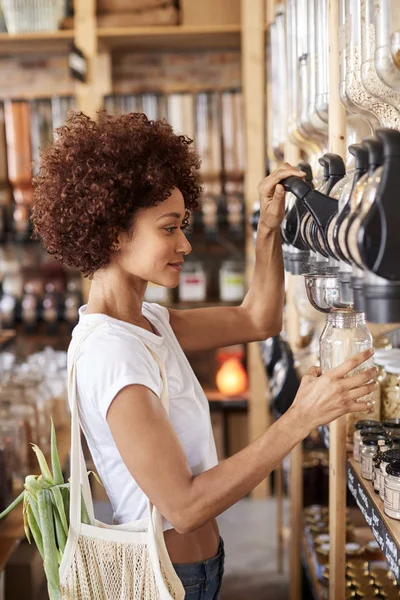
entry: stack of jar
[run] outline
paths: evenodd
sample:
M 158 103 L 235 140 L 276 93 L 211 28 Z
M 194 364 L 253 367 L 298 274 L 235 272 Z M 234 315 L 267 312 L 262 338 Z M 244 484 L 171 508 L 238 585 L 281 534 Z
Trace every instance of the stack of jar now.
M 46 456 L 50 453 L 50 416 L 57 427 L 65 425 L 70 420 L 67 399 L 66 353 L 47 348 L 42 352 L 33 354 L 22 364 L 15 364 L 13 355 L 9 353 L 2 353 L 1 358 L 0 414 L 0 511 L 6 507 L 14 496 L 20 491 L 25 477 L 33 469 L 37 469 L 37 461 L 29 443 L 36 443 Z
M 399 590 L 394 576 L 392 572 L 382 566 L 379 558 L 373 558 L 374 550 L 374 544 L 369 543 L 364 553 L 358 556 L 349 558 L 346 563 L 346 598 L 363 599 L 382 598 L 393 599 L 399 597 Z M 326 565 L 322 576 L 321 595 L 322 600 L 329 598 L 329 578 L 330 574 L 329 565 Z
M 387 419 L 381 423 L 371 420 L 357 421 L 354 436 L 353 456 L 360 464 L 361 476 L 365 479 L 371 481 L 375 493 L 379 495 L 384 504 L 384 512 L 392 518 L 400 520 L 400 419 Z

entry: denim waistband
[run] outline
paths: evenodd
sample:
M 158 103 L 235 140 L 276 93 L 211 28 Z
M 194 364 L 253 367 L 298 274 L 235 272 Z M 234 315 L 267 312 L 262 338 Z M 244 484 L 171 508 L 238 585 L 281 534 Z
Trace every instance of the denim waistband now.
M 179 577 L 187 579 L 189 578 L 197 581 L 212 578 L 223 565 L 225 556 L 224 545 L 222 538 L 221 537 L 217 555 L 204 561 L 192 563 L 185 563 L 173 564 L 174 569 Z

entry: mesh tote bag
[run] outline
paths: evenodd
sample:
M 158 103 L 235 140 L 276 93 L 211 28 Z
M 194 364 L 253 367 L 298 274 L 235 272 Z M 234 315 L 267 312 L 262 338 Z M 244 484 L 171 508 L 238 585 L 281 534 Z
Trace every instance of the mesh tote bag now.
M 59 570 L 61 598 L 67 600 L 183 600 L 185 595 L 184 588 L 173 567 L 165 545 L 162 527 L 162 516 L 154 505 L 148 500 L 148 518 L 120 525 L 110 525 L 97 521 L 94 516 L 93 503 L 81 442 L 77 396 L 76 361 L 79 348 L 83 342 L 94 329 L 103 325 L 98 323 L 87 330 L 73 345 L 69 373 L 68 389 L 71 412 L 71 466 L 70 489 L 70 522 L 67 543 Z M 161 360 L 150 348 L 146 346 L 159 366 L 163 385 L 161 400 L 167 412 L 169 408 L 167 382 L 165 368 Z M 91 525 L 81 523 L 81 501 L 83 497 Z

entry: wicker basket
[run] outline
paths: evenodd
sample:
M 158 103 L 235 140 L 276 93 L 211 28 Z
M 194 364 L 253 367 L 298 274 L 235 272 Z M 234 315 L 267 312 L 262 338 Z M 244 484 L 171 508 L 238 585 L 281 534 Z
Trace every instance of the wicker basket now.
M 7 31 L 11 34 L 41 31 L 52 31 L 57 30 L 60 22 L 65 15 L 65 0 L 0 0 L 1 7 L 2 7 L 7 28 Z

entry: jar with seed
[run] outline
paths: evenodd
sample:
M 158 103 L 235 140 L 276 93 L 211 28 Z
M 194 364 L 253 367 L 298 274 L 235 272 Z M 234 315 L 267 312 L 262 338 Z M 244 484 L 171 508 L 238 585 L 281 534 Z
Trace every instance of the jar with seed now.
M 384 420 L 393 419 L 400 419 L 400 365 L 396 364 L 387 364 L 385 367 L 385 371 L 386 375 L 382 386 L 381 403 L 382 417 Z M 400 434 L 400 421 L 399 424 L 399 428 L 396 432 Z
M 398 0 L 382 0 L 376 4 L 375 15 L 376 39 L 375 61 L 375 65 L 379 78 L 388 86 L 400 93 L 400 12 L 398 9 Z
M 372 427 L 372 428 L 379 425 L 379 422 L 375 420 L 369 420 L 363 419 L 365 420 L 360 420 L 355 423 L 355 427 L 353 437 L 353 457 L 358 463 L 360 459 L 359 452 L 359 446 L 361 439 L 361 431 L 363 428 Z
M 387 515 L 395 519 L 400 520 L 400 461 L 396 461 L 389 464 L 386 469 L 386 477 L 384 491 L 384 510 Z
M 380 466 L 382 458 L 383 453 L 392 448 L 392 440 L 388 438 L 384 439 L 378 439 L 378 450 L 376 454 L 373 459 L 373 473 L 372 480 L 375 493 L 379 495 L 380 487 Z
M 383 82 L 377 73 L 375 65 L 376 38 L 375 21 L 375 10 L 376 0 L 361 0 L 361 53 L 362 57 L 361 74 L 362 82 L 367 91 L 374 97 L 382 101 L 387 108 L 387 117 L 385 126 L 400 129 L 400 115 L 399 111 L 400 103 L 400 92 L 393 89 Z
M 380 468 L 380 488 L 379 495 L 381 500 L 384 501 L 384 494 L 386 475 L 387 477 L 386 470 L 388 465 L 392 462 L 400 461 L 400 450 L 394 450 L 392 449 L 382 454 Z
M 368 480 L 372 480 L 373 470 L 373 459 L 377 452 L 378 444 L 378 440 L 375 436 L 365 437 L 363 441 L 363 446 L 361 450 L 360 460 L 361 466 L 361 474 L 363 478 Z

